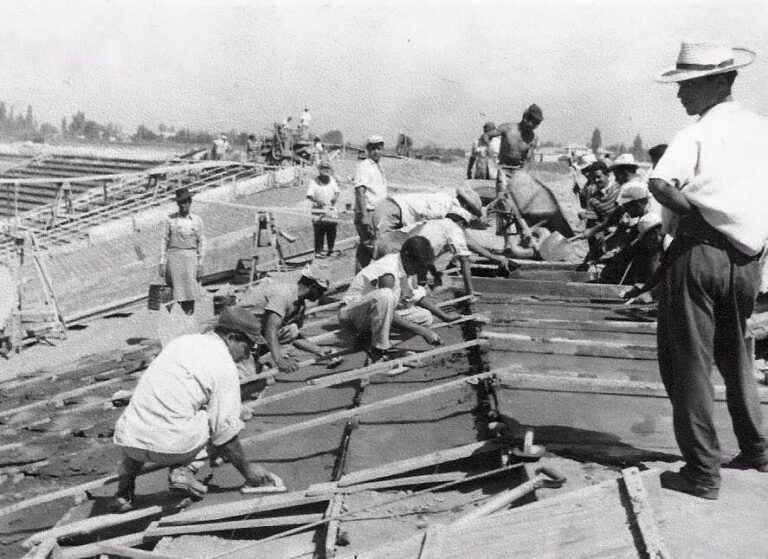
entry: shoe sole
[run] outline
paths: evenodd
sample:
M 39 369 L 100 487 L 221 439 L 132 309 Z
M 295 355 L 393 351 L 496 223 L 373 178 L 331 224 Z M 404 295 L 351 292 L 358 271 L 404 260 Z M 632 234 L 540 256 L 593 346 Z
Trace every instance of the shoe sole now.
M 171 485 L 169 488 L 169 492 L 175 497 L 185 498 L 189 498 L 195 501 L 200 501 L 205 497 L 205 492 L 201 493 L 187 486 L 175 485 L 177 486 Z

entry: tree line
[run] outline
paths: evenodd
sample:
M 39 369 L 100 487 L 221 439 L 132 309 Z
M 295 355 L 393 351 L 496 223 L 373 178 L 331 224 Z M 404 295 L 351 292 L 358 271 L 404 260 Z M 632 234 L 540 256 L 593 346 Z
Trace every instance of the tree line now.
M 604 149 L 616 155 L 624 153 L 631 153 L 637 161 L 649 161 L 646 149 L 643 144 L 640 134 L 636 134 L 631 146 L 627 146 L 623 142 L 611 144 Z M 599 128 L 595 128 L 593 132 L 590 140 L 587 144 L 595 154 L 602 148 L 602 135 Z

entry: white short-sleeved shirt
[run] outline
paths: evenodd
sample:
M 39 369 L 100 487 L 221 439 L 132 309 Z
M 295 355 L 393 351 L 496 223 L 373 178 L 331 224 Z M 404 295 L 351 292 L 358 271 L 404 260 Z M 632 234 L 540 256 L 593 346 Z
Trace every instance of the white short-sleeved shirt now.
M 433 249 L 436 259 L 442 255 L 450 252 L 458 256 L 470 256 L 471 252 L 468 250 L 466 235 L 463 229 L 453 221 L 447 218 L 430 220 L 409 231 L 409 236 L 423 236 L 428 240 Z
M 327 184 L 323 184 L 314 179 L 310 182 L 306 196 L 316 199 L 322 203 L 319 204 L 313 200 L 312 204 L 314 209 L 326 209 L 326 207 L 330 206 L 334 198 L 339 194 L 340 190 L 337 181 L 331 176 Z
M 393 195 L 389 197 L 398 204 L 401 210 L 403 227 L 406 227 L 422 220 L 439 219 L 444 218 L 453 204 L 455 199 L 455 193 L 440 193 L 410 193 Z
M 129 404 L 116 424 L 114 441 L 117 445 L 138 448 L 162 453 L 179 454 L 187 453 L 203 446 L 209 441 L 216 446 L 226 443 L 242 430 L 240 386 L 237 368 L 224 341 L 216 333 L 184 335 L 170 342 L 157 357 L 140 378 Z
M 378 281 L 383 275 L 391 274 L 395 279 L 393 290 L 399 303 L 398 307 L 408 306 L 420 300 L 426 293 L 423 288 L 413 287 L 416 283 L 414 277 L 409 277 L 404 270 L 399 253 L 394 253 L 373 261 L 359 272 L 352 281 L 343 299 L 346 304 L 354 303 L 369 293 L 379 288 Z
M 672 141 L 650 177 L 662 180 L 678 188 L 699 211 L 707 223 L 727 237 L 737 249 L 751 256 L 760 253 L 768 237 L 768 219 L 765 212 L 768 207 L 768 175 L 765 168 L 765 158 L 768 153 L 768 119 L 744 108 L 740 104 L 731 101 L 718 104 L 705 113 L 698 121 L 679 132 Z M 663 232 L 674 235 L 675 215 L 666 208 L 662 215 Z
M 365 196 L 366 210 L 371 210 L 375 209 L 376 205 L 387 197 L 387 182 L 384 174 L 379 164 L 375 162 L 370 158 L 366 158 L 358 163 L 356 174 L 354 181 L 355 188 L 360 187 L 364 187 L 365 191 Z

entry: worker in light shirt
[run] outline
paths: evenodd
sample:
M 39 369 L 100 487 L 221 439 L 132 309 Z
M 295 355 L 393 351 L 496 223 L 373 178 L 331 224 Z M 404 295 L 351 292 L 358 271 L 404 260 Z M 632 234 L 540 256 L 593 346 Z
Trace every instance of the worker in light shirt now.
M 360 239 L 356 252 L 355 272 L 358 272 L 370 263 L 373 257 L 376 234 L 376 229 L 373 218 L 373 213 L 377 205 L 387 197 L 387 181 L 379 163 L 384 144 L 383 137 L 376 135 L 369 137 L 366 143 L 366 158 L 361 160 L 358 164 L 354 181 L 355 191 L 354 223 Z
M 706 43 L 682 43 L 676 66 L 660 74 L 659 81 L 678 84 L 677 96 L 688 115 L 700 117 L 676 135 L 649 177 L 650 191 L 665 208 L 662 227 L 675 237 L 665 256 L 667 263 L 660 282 L 657 338 L 660 373 L 673 408 L 673 424 L 678 445 L 686 463 L 679 472 L 663 472 L 661 486 L 707 499 L 719 498 L 721 454 L 713 417 L 714 395 L 710 376 L 713 362 L 718 368 L 726 385 L 726 399 L 741 452 L 725 466 L 768 472 L 768 443 L 763 431 L 760 403 L 752 371 L 751 349 L 745 338 L 746 322 L 753 310 L 759 284 L 760 257 L 768 235 L 768 219 L 764 216 L 768 203 L 768 178 L 764 170 L 768 143 L 768 120 L 733 101 L 731 90 L 739 68 L 750 64 L 756 55 L 750 50 Z

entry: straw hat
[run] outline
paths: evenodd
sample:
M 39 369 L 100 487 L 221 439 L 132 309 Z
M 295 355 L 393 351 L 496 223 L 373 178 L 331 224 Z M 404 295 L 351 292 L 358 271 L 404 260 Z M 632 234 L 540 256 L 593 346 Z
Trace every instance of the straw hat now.
M 636 170 L 639 166 L 634 157 L 631 153 L 623 153 L 616 158 L 611 165 L 610 168 L 612 170 L 619 167 L 630 167 Z
M 367 139 L 366 143 L 366 147 L 378 145 L 384 145 L 384 140 L 382 136 L 378 135 L 372 135 Z
M 588 167 L 593 163 L 597 161 L 596 157 L 593 152 L 589 152 L 578 157 L 578 158 L 575 164 L 575 167 L 580 170 L 586 169 Z
M 662 225 L 661 217 L 658 213 L 652 212 L 641 217 L 638 221 L 637 226 L 639 234 L 635 240 L 631 242 L 632 246 L 636 245 L 647 233 Z
M 630 182 L 622 188 L 618 197 L 617 203 L 622 206 L 634 201 L 641 200 L 649 198 L 650 194 L 645 183 L 637 182 Z
M 329 274 L 327 268 L 319 266 L 319 265 L 315 263 L 313 264 L 308 264 L 302 269 L 301 274 L 304 277 L 315 282 L 323 291 L 327 291 L 330 286 Z
M 658 76 L 657 81 L 664 83 L 674 83 L 727 72 L 749 65 L 754 61 L 756 54 L 749 49 L 706 43 L 694 43 L 682 42 L 675 67 L 666 69 Z
M 457 189 L 456 196 L 463 201 L 467 205 L 467 209 L 473 214 L 478 217 L 482 216 L 482 202 L 478 193 L 471 187 L 467 185 L 460 185 Z
M 178 202 L 189 200 L 194 196 L 187 187 L 180 187 L 175 192 L 175 201 Z

